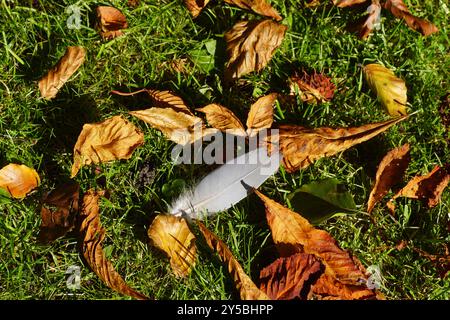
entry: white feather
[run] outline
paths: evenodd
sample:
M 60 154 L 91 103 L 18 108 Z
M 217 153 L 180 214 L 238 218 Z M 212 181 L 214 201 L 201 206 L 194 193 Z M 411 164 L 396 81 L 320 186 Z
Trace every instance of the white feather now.
M 270 158 L 267 154 L 267 149 L 264 147 L 260 147 L 229 161 L 203 178 L 194 188 L 184 192 L 169 208 L 169 213 L 176 215 L 180 215 L 185 214 L 191 218 L 198 219 L 205 215 L 211 215 L 218 212 L 226 210 L 248 196 L 249 191 L 249 187 L 257 188 L 278 170 L 281 160 L 281 154 L 277 152 L 273 152 Z

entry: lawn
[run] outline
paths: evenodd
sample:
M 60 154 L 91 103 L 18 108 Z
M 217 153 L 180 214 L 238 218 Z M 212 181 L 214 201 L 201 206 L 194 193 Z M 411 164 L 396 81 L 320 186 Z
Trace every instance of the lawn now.
M 223 34 L 241 19 L 258 19 L 258 15 L 227 5 L 221 0 L 212 1 L 198 18 L 193 20 L 181 0 L 142 0 L 136 8 L 127 7 L 127 1 L 92 1 L 50 0 L 28 1 L 0 0 L 0 167 L 12 162 L 24 164 L 37 170 L 42 181 L 37 191 L 22 200 L 0 205 L 0 299 L 130 299 L 109 289 L 81 260 L 75 235 L 70 234 L 49 245 L 41 245 L 36 241 L 40 223 L 40 201 L 44 195 L 58 185 L 69 180 L 75 142 L 84 124 L 103 120 L 121 113 L 145 132 L 145 144 L 135 151 L 131 159 L 83 168 L 76 178 L 84 191 L 95 187 L 108 189 L 110 197 L 101 201 L 101 221 L 107 232 L 104 248 L 109 259 L 131 287 L 155 299 L 229 299 L 239 297 L 227 269 L 205 244 L 199 246 L 199 260 L 188 279 L 178 279 L 172 274 L 169 262 L 162 253 L 149 244 L 147 229 L 155 215 L 165 211 L 175 192 L 163 192 L 172 181 L 183 178 L 187 185 L 212 169 L 206 165 L 173 165 L 170 155 L 174 145 L 158 131 L 126 114 L 130 110 L 142 109 L 146 105 L 143 99 L 113 96 L 110 90 L 133 91 L 143 88 L 170 90 L 182 97 L 192 109 L 214 102 L 227 106 L 244 121 L 251 102 L 269 92 L 289 93 L 287 80 L 292 73 L 303 68 L 325 73 L 336 83 L 338 90 L 331 102 L 316 105 L 300 104 L 294 107 L 277 103 L 275 124 L 289 123 L 312 127 L 346 127 L 381 121 L 389 118 L 363 79 L 361 66 L 370 63 L 380 63 L 394 70 L 395 74 L 406 81 L 411 111 L 418 111 L 412 117 L 371 140 L 330 158 L 323 158 L 304 170 L 289 175 L 282 169 L 261 187 L 262 192 L 286 205 L 290 193 L 305 184 L 325 178 L 338 178 L 354 197 L 360 213 L 332 218 L 318 226 L 331 234 L 343 248 L 355 254 L 365 266 L 376 265 L 380 267 L 383 279 L 381 290 L 388 299 L 450 299 L 450 279 L 440 278 L 434 264 L 417 252 L 416 247 L 431 254 L 442 254 L 449 236 L 450 191 L 446 190 L 439 205 L 429 210 L 419 201 L 403 198 L 398 200 L 397 217 L 392 219 L 383 203 L 375 207 L 372 219 L 364 212 L 378 164 L 387 151 L 406 143 L 411 143 L 411 163 L 406 173 L 405 182 L 416 175 L 429 173 L 435 165 L 450 163 L 450 152 L 438 111 L 441 99 L 449 90 L 448 15 L 450 6 L 446 0 L 405 1 L 416 15 L 430 20 L 441 29 L 439 33 L 425 38 L 384 10 L 380 28 L 365 42 L 347 29 L 364 8 L 340 8 L 324 5 L 311 9 L 296 0 L 271 0 L 289 28 L 281 46 L 265 69 L 245 76 L 233 86 L 226 86 L 223 80 L 223 70 L 226 60 Z M 260 271 L 277 257 L 265 218 L 263 205 L 252 195 L 234 207 L 209 219 L 206 223 L 230 248 L 247 273 L 256 281 Z M 87 51 L 86 61 L 52 101 L 41 99 L 37 82 L 58 60 L 70 45 L 84 46 Z M 95 9 L 99 5 L 113 5 L 127 16 L 129 26 L 124 36 L 104 42 L 94 28 Z M 81 286 L 77 291 L 66 288 L 66 270 L 71 266 L 81 266 Z M 81 29 L 69 29 L 65 23 L 70 15 L 65 8 L 76 3 L 81 9 Z M 143 168 L 154 170 L 154 179 L 141 179 L 140 174 Z M 400 251 L 395 248 L 403 240 L 408 240 L 408 246 Z

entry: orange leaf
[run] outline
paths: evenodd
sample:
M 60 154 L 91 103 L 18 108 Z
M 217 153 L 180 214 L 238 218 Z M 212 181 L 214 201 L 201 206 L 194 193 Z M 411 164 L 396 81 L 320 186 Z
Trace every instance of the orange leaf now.
M 196 110 L 205 113 L 207 121 L 212 127 L 222 131 L 227 131 L 231 133 L 231 134 L 245 136 L 246 134 L 245 129 L 240 121 L 234 114 L 234 113 L 227 108 L 218 104 L 210 104 L 202 108 Z
M 24 165 L 14 164 L 9 164 L 0 170 L 0 188 L 6 190 L 13 198 L 17 198 L 19 199 L 23 198 L 40 184 L 40 180 L 39 176 L 35 170 Z
M 74 177 L 82 166 L 94 163 L 100 163 L 120 159 L 129 159 L 136 148 L 144 143 L 144 136 L 142 132 L 121 116 L 114 116 L 102 122 L 91 124 L 85 124 L 79 136 L 74 149 L 74 163 L 72 167 L 71 177 Z
M 247 133 L 250 137 L 263 129 L 267 129 L 271 128 L 273 121 L 273 109 L 275 102 L 277 98 L 277 93 L 273 93 L 267 95 L 260 98 L 252 105 L 248 114 L 246 125 L 247 125 Z
M 75 46 L 67 47 L 66 51 L 64 55 L 53 68 L 49 70 L 45 76 L 40 79 L 38 83 L 40 91 L 42 97 L 46 99 L 50 99 L 54 98 L 62 87 L 68 80 L 77 70 L 81 66 L 85 59 L 86 51 L 83 47 Z
M 225 40 L 227 44 L 227 53 L 229 59 L 226 66 L 225 74 L 226 80 L 235 80 L 248 73 L 255 71 L 259 71 L 266 66 L 281 43 L 286 33 L 287 27 L 271 20 L 265 20 L 261 21 L 242 21 L 235 24 L 225 35 Z
M 335 129 L 324 127 L 313 129 L 307 129 L 303 127 L 295 126 L 281 126 L 279 132 L 278 136 L 268 138 L 273 139 L 278 139 L 283 157 L 283 164 L 288 172 L 293 172 L 305 168 L 318 159 L 331 156 L 343 151 L 353 146 L 368 140 L 381 133 L 401 121 L 405 120 L 409 116 L 403 116 L 383 122 L 356 127 Z
M 208 4 L 210 0 L 184 0 L 184 2 L 187 8 L 193 17 L 194 18 L 196 18 L 207 4 Z
M 206 228 L 201 222 L 197 221 L 197 223 L 208 244 L 211 249 L 216 251 L 220 257 L 222 261 L 227 263 L 228 270 L 233 277 L 236 288 L 239 290 L 241 299 L 244 300 L 267 300 L 269 299 L 265 293 L 258 289 L 251 279 L 244 271 L 239 263 L 235 258 L 230 250 L 223 241 L 222 241 L 213 233 Z
M 98 25 L 102 38 L 107 39 L 112 39 L 123 35 L 122 29 L 127 29 L 128 25 L 126 18 L 121 11 L 113 7 L 107 6 L 100 6 L 96 9 L 98 21 Z
M 265 0 L 225 0 L 226 3 L 237 6 L 243 9 L 249 10 L 261 15 L 269 17 L 281 22 L 282 18 L 276 10 Z
M 368 202 L 368 213 L 371 213 L 374 207 L 388 192 L 391 188 L 393 186 L 401 180 L 410 162 L 410 148 L 409 143 L 388 152 L 384 157 L 380 163 L 377 171 L 375 184 L 370 194 Z
M 90 190 L 84 195 L 82 209 L 80 215 L 81 220 L 80 233 L 80 245 L 83 256 L 85 260 L 90 267 L 105 284 L 112 289 L 122 294 L 130 296 L 139 299 L 147 299 L 147 297 L 128 286 L 124 280 L 117 272 L 110 261 L 108 261 L 102 248 L 102 243 L 105 237 L 106 230 L 101 225 L 99 213 L 99 199 L 104 195 L 105 191 L 98 191 Z
M 170 259 L 172 269 L 175 275 L 181 277 L 186 277 L 190 272 L 195 263 L 196 257 L 196 252 L 195 237 L 190 230 L 184 218 L 176 217 L 172 215 L 164 215 L 160 214 L 154 220 L 148 230 L 148 236 L 153 241 L 154 245 L 165 252 Z
M 260 271 L 260 281 L 261 279 L 260 289 L 267 294 L 270 299 L 277 300 L 285 300 L 300 299 L 305 300 L 312 284 L 322 272 L 323 266 L 317 258 L 313 255 L 302 253 L 298 253 L 287 257 L 278 259 L 268 266 Z

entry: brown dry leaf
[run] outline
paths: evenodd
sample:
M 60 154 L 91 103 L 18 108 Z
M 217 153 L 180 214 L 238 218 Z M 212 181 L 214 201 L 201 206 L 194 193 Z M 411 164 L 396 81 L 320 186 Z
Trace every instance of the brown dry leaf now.
M 154 220 L 148 230 L 148 235 L 156 247 L 164 251 L 170 259 L 170 264 L 175 275 L 179 277 L 184 277 L 188 276 L 192 268 L 195 264 L 196 258 L 196 252 L 195 237 L 191 231 L 185 219 L 171 215 L 159 214 Z
M 363 39 L 367 39 L 370 34 L 379 22 L 380 21 L 381 13 L 381 5 L 379 1 L 380 0 L 372 0 L 372 1 L 371 5 L 367 8 L 368 16 L 366 20 L 362 26 L 361 25 L 360 36 Z
M 385 107 L 388 114 L 394 117 L 405 115 L 407 114 L 406 108 L 407 98 L 407 89 L 404 81 L 396 76 L 392 70 L 388 69 L 381 65 L 377 64 L 369 64 L 364 67 L 364 75 L 371 89 L 375 92 L 381 103 Z
M 127 3 L 128 6 L 134 8 L 136 8 L 139 4 L 140 1 L 138 0 L 128 0 Z
M 270 299 L 275 300 L 289 300 L 296 299 L 306 300 L 310 287 L 322 273 L 323 266 L 319 260 L 314 255 L 302 253 L 298 253 L 287 257 L 278 259 L 268 266 L 260 271 L 260 289 L 267 294 Z
M 332 83 L 330 78 L 322 74 L 314 72 L 311 76 L 303 70 L 303 75 L 299 76 L 297 73 L 290 78 L 290 83 L 291 95 L 296 95 L 298 92 L 302 101 L 309 103 L 322 103 L 330 100 L 334 97 L 334 93 L 337 87 Z
M 393 186 L 401 180 L 408 166 L 411 159 L 410 156 L 410 148 L 409 143 L 388 152 L 384 157 L 380 163 L 376 175 L 375 184 L 370 194 L 368 202 L 368 213 L 371 213 L 374 207 L 388 192 L 391 188 Z
M 246 124 L 247 128 L 247 133 L 249 137 L 256 134 L 263 129 L 267 129 L 271 128 L 273 121 L 273 110 L 278 94 L 276 93 L 272 93 L 258 99 L 251 107 L 248 115 Z
M 275 19 L 276 21 L 280 21 L 283 19 L 277 11 L 265 0 L 225 0 L 226 3 L 237 6 L 243 9 L 249 10 L 261 15 Z
M 400 197 L 404 197 L 421 200 L 430 208 L 435 207 L 440 202 L 441 196 L 450 181 L 450 163 L 442 167 L 436 166 L 429 174 L 422 176 L 417 176 L 410 180 L 407 185 L 396 194 L 388 203 L 388 207 L 393 214 L 395 210 L 394 200 Z
M 352 6 L 354 5 L 363 3 L 367 1 L 368 0 L 333 0 L 334 5 L 335 5 L 342 8 L 345 7 Z
M 72 230 L 75 225 L 75 221 L 79 208 L 79 184 L 73 181 L 62 185 L 61 185 L 48 194 L 43 201 L 43 205 L 41 209 L 41 216 L 42 220 L 38 237 L 38 241 L 44 243 L 49 243 L 66 234 Z M 55 206 L 55 209 L 50 208 Z
M 42 97 L 46 99 L 50 99 L 54 98 L 62 87 L 68 80 L 77 70 L 85 60 L 86 51 L 83 47 L 77 46 L 68 46 L 64 55 L 53 68 L 48 71 L 46 75 L 41 78 L 38 83 L 40 91 Z
M 100 6 L 96 9 L 98 21 L 98 25 L 102 38 L 107 40 L 115 38 L 123 35 L 122 29 L 127 29 L 128 25 L 126 18 L 121 11 L 116 8 L 108 6 Z
M 23 198 L 40 184 L 40 179 L 38 174 L 35 170 L 24 165 L 14 164 L 8 164 L 0 170 L 0 188 L 5 190 L 14 198 L 21 199 Z
M 372 299 L 385 300 L 384 296 L 378 292 L 374 292 L 368 289 L 362 285 L 354 285 L 344 284 L 335 279 L 334 277 L 327 274 L 322 274 L 318 280 L 311 286 L 311 290 L 308 296 L 308 299 L 338 300 L 374 300 Z
M 106 285 L 119 293 L 133 297 L 137 299 L 147 299 L 149 298 L 129 287 L 121 276 L 117 272 L 110 261 L 108 261 L 102 248 L 102 243 L 105 237 L 106 230 L 101 225 L 99 213 L 99 199 L 106 193 L 103 191 L 88 190 L 83 197 L 83 202 L 80 214 L 81 221 L 80 230 L 80 245 L 81 251 L 85 260 L 89 266 Z
M 387 0 L 384 6 L 386 9 L 390 10 L 393 15 L 398 18 L 403 18 L 406 23 L 410 28 L 419 32 L 426 36 L 430 35 L 439 31 L 437 27 L 431 23 L 425 20 L 412 15 L 403 0 Z
M 197 223 L 210 248 L 217 252 L 223 262 L 227 263 L 228 270 L 233 277 L 235 285 L 240 294 L 241 300 L 267 300 L 270 298 L 256 286 L 248 275 L 246 274 L 241 266 L 225 243 L 219 239 L 216 235 L 207 229 L 201 222 L 197 221 Z
M 210 104 L 202 108 L 198 108 L 197 110 L 205 114 L 208 124 L 217 129 L 222 131 L 226 131 L 230 133 L 230 134 L 243 136 L 247 135 L 245 129 L 240 120 L 236 117 L 234 113 L 227 108 L 218 104 Z
M 72 167 L 71 177 L 73 178 L 78 172 L 82 166 L 94 163 L 103 163 L 109 161 L 121 159 L 129 159 L 136 148 L 144 143 L 144 136 L 142 132 L 121 116 L 114 116 L 102 122 L 84 125 L 74 148 L 74 163 Z
M 210 0 L 184 0 L 184 2 L 187 8 L 193 17 L 194 18 L 196 18 L 207 4 L 208 4 Z
M 308 129 L 298 126 L 282 126 L 280 127 L 278 136 L 268 138 L 274 139 L 279 141 L 279 146 L 283 156 L 283 164 L 287 171 L 291 173 L 307 167 L 312 163 L 318 159 L 334 155 L 362 142 L 366 141 L 383 132 L 399 122 L 404 120 L 409 116 L 405 116 L 383 122 L 365 125 L 358 127 L 345 128 L 335 129 L 324 127 L 313 129 Z
M 225 74 L 226 80 L 234 80 L 244 75 L 253 71 L 259 71 L 266 66 L 281 43 L 284 38 L 287 28 L 287 26 L 282 25 L 271 20 L 264 20 L 262 21 L 241 21 L 234 25 L 225 35 L 225 39 L 227 46 L 228 61 L 226 67 Z

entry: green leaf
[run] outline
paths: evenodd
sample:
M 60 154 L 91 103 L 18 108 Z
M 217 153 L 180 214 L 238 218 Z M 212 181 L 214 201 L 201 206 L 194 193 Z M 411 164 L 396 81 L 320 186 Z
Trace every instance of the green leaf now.
M 193 63 L 203 71 L 206 73 L 210 73 L 215 67 L 215 56 L 217 41 L 218 40 L 210 39 L 191 51 L 189 53 L 190 58 Z
M 313 224 L 318 224 L 338 214 L 347 214 L 356 212 L 356 206 L 352 195 L 346 190 L 345 186 L 336 179 L 331 178 L 317 181 L 304 185 L 295 191 L 289 196 L 289 200 L 293 209 L 307 219 Z

